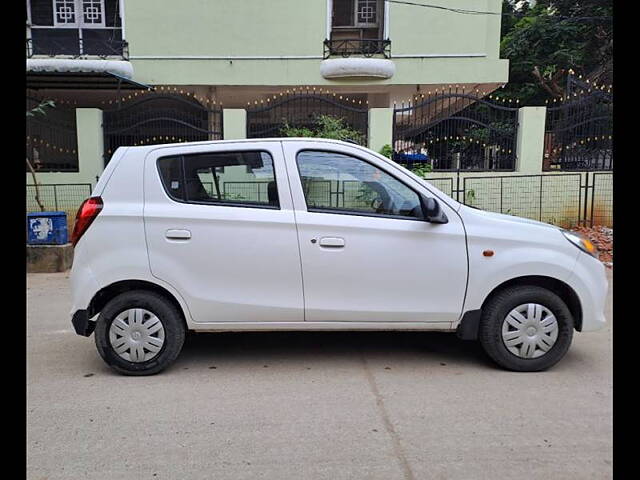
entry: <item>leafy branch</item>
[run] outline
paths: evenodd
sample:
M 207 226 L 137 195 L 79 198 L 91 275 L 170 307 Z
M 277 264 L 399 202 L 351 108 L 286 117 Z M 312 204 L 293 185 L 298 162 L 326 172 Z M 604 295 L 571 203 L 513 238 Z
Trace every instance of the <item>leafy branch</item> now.
M 26 111 L 26 117 L 33 117 L 38 115 L 46 116 L 46 108 L 55 108 L 55 103 L 51 100 L 45 100 L 40 102 L 37 106 L 31 109 Z M 31 174 L 34 183 L 35 191 L 35 199 L 41 211 L 46 210 L 40 198 L 39 184 L 38 183 L 35 170 L 27 155 L 26 160 L 27 166 Z

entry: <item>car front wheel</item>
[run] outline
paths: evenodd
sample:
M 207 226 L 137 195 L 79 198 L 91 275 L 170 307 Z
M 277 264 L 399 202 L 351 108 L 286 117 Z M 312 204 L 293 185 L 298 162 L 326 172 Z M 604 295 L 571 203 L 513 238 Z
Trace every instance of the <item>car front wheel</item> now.
M 487 354 L 498 364 L 504 368 L 515 371 L 539 371 L 547 369 L 555 364 L 564 356 L 572 342 L 574 323 L 571 313 L 562 299 L 548 289 L 536 286 L 515 286 L 506 288 L 492 297 L 483 308 L 479 334 L 480 343 Z

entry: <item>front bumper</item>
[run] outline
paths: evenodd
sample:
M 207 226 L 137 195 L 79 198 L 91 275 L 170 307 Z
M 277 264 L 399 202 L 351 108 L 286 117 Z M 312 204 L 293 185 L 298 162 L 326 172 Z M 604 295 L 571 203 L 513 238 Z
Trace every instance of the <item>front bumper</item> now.
M 577 294 L 580 300 L 582 311 L 582 320 L 579 331 L 583 332 L 600 330 L 606 325 L 606 319 L 604 311 L 608 288 L 608 282 L 606 276 L 606 267 L 598 260 L 586 254 L 580 254 L 573 273 L 570 277 L 568 282 Z
M 93 332 L 95 328 L 96 322 L 89 320 L 88 314 L 87 310 L 77 310 L 72 317 L 72 323 L 77 334 L 82 336 L 89 337 Z

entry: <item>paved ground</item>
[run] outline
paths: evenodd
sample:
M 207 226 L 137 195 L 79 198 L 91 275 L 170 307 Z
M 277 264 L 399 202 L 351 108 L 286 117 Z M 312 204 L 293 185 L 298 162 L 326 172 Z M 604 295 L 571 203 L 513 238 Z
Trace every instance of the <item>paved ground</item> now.
M 155 377 L 130 378 L 112 374 L 99 357 L 91 339 L 75 336 L 68 317 L 69 295 L 67 274 L 33 274 L 28 276 L 28 479 L 250 479 L 496 479 L 500 478 L 555 479 L 612 478 L 612 325 L 597 333 L 577 334 L 567 356 L 549 372 L 516 374 L 494 368 L 475 343 L 458 341 L 454 335 L 438 333 L 261 333 L 203 334 L 190 336 L 175 366 Z M 611 321 L 611 290 L 607 310 Z

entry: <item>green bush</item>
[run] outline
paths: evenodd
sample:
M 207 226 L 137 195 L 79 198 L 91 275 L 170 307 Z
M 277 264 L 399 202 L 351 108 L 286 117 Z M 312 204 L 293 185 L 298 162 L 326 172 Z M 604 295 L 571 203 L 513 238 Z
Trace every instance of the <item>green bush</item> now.
M 425 177 L 428 173 L 432 172 L 432 165 L 430 164 L 420 164 L 413 166 L 409 167 L 410 172 L 411 171 L 418 176 L 422 178 L 426 178 Z
M 390 144 L 385 144 L 379 152 L 381 154 L 386 157 L 391 159 L 393 154 L 393 150 Z
M 344 119 L 327 115 L 320 115 L 315 118 L 315 124 L 312 128 L 302 127 L 292 127 L 286 121 L 280 132 L 282 136 L 289 137 L 301 137 L 324 138 L 342 140 L 349 140 L 354 141 L 361 145 L 364 145 L 364 136 L 359 132 L 351 128 L 345 123 Z

